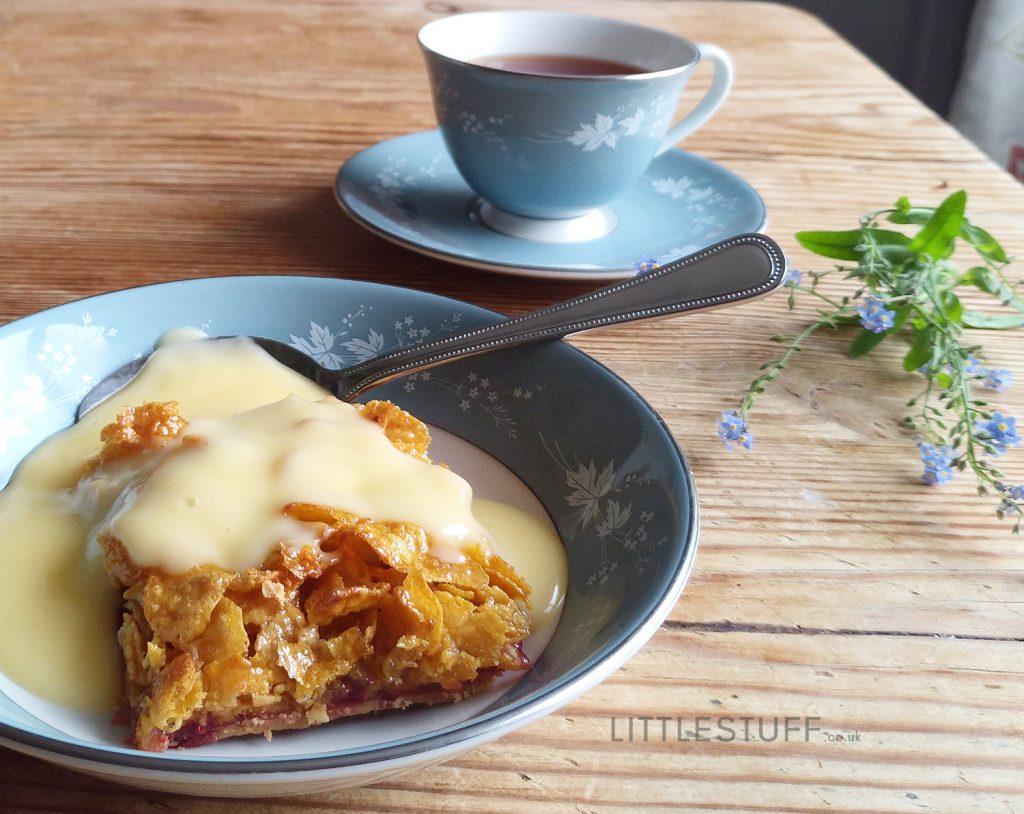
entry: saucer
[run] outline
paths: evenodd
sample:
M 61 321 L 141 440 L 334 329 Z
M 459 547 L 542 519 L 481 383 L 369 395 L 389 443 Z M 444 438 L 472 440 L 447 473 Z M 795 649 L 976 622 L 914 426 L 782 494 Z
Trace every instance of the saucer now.
M 366 148 L 347 161 L 336 177 L 335 194 L 341 208 L 370 231 L 419 253 L 479 269 L 535 278 L 612 280 L 634 276 L 634 264 L 653 260 L 662 265 L 732 236 L 761 229 L 765 221 L 765 206 L 757 192 L 738 176 L 711 161 L 674 148 L 655 158 L 640 178 L 608 206 L 619 222 L 612 231 L 599 238 L 574 242 L 545 242 L 513 237 L 493 230 L 480 221 L 480 199 L 465 183 L 452 162 L 438 129 L 396 137 Z

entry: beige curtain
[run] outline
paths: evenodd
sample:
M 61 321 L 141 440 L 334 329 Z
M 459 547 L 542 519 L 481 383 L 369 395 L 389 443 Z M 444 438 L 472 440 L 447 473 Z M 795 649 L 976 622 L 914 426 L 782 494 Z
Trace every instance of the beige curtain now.
M 962 74 L 953 99 L 950 120 L 964 135 L 976 143 L 997 163 L 1024 182 L 1024 0 L 980 0 L 973 15 Z

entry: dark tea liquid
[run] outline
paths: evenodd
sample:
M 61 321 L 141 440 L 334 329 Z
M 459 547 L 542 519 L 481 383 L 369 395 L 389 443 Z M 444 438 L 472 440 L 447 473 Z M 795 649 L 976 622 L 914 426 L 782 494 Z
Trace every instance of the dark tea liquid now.
M 554 76 L 609 76 L 646 73 L 645 69 L 632 65 L 604 59 L 567 55 L 531 54 L 511 54 L 482 57 L 473 61 L 479 65 L 514 72 Z

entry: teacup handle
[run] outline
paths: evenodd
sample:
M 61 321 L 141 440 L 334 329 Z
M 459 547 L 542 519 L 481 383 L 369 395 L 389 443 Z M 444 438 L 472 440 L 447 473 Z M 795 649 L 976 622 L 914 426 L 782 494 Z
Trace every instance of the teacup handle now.
M 732 60 L 724 49 L 710 43 L 700 43 L 698 47 L 702 61 L 706 60 L 712 63 L 714 70 L 713 80 L 706 94 L 690 112 L 667 132 L 655 155 L 659 155 L 677 144 L 706 122 L 717 110 L 724 101 L 730 90 L 733 79 L 733 67 Z

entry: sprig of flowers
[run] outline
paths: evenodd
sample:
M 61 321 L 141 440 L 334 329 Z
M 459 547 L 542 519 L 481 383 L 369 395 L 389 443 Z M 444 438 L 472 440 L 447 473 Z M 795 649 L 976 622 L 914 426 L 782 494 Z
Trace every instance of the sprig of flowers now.
M 963 329 L 1006 330 L 1024 326 L 1024 298 L 1003 272 L 1011 260 L 993 237 L 965 217 L 967 194 L 958 190 L 935 208 L 913 206 L 905 196 L 892 207 L 864 214 L 857 229 L 842 231 L 807 231 L 795 235 L 800 244 L 816 254 L 845 262 L 829 270 L 808 272 L 791 271 L 787 280 L 789 309 L 794 308 L 797 294 L 808 296 L 822 304 L 816 319 L 797 335 L 772 337 L 785 347 L 779 357 L 764 364 L 736 410 L 722 412 L 717 433 L 729 449 L 753 445 L 747 419 L 756 399 L 784 370 L 806 341 L 820 330 L 860 325 L 848 351 L 853 358 L 867 354 L 888 337 L 899 337 L 910 344 L 902 362 L 904 370 L 921 374 L 925 382 L 920 393 L 909 401 L 904 424 L 915 433 L 925 483 L 936 486 L 952 479 L 955 471 L 970 470 L 977 479 L 979 494 L 998 494 L 997 516 L 1014 520 L 1013 533 L 1019 533 L 1024 515 L 1024 485 L 1008 484 L 992 461 L 1021 443 L 1014 418 L 993 409 L 973 392 L 974 385 L 1001 391 L 1010 386 L 1011 371 L 986 367 L 981 346 L 967 343 Z M 1011 312 L 993 315 L 966 309 L 955 291 L 968 285 L 996 298 Z M 959 239 L 968 242 L 981 262 L 963 272 L 950 260 Z M 821 281 L 835 275 L 856 282 L 852 292 L 837 299 L 818 288 Z M 921 226 L 913 235 L 882 227 L 882 219 L 894 224 Z
M 638 275 L 652 271 L 660 267 L 660 264 L 655 260 L 645 255 L 642 255 L 640 260 L 633 263 L 632 268 L 635 274 Z

